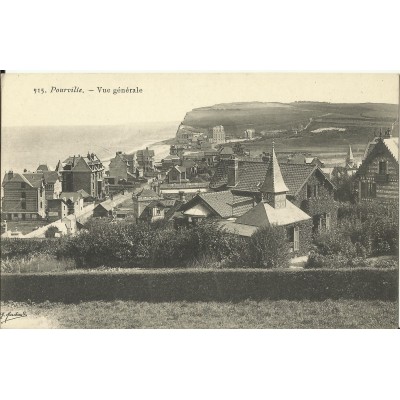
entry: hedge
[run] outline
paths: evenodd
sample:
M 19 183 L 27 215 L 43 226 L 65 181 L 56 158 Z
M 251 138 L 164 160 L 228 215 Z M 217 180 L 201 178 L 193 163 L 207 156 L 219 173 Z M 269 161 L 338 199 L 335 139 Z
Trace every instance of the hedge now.
M 395 301 L 398 297 L 398 269 L 377 270 L 373 269 L 307 270 L 264 270 L 256 269 L 196 270 L 185 270 L 115 271 L 50 273 L 1 274 L 1 301 L 30 301 L 38 302 L 47 301 L 69 303 L 100 300 L 109 301 L 118 299 L 155 302 L 164 301 L 238 301 L 246 299 L 260 300 L 265 299 L 276 300 L 280 299 L 295 300 L 354 299 Z

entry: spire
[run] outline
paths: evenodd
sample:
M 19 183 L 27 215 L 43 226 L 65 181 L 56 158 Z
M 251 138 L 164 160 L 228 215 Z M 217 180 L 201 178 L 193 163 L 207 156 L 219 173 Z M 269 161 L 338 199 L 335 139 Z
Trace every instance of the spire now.
M 274 194 L 285 193 L 289 191 L 283 179 L 279 164 L 276 156 L 274 146 L 274 142 L 273 144 L 272 151 L 272 155 L 269 167 L 267 171 L 265 179 L 260 189 L 263 194 Z
M 347 157 L 347 161 L 353 161 L 354 159 L 351 146 L 350 144 L 349 147 Z

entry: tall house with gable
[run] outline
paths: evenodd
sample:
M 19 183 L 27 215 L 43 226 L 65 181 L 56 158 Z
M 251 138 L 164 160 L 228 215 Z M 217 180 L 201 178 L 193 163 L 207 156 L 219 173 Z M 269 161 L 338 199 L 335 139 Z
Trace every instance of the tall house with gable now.
M 369 142 L 365 151 L 362 163 L 355 176 L 356 186 L 358 189 L 358 196 L 359 200 L 365 202 L 372 201 L 388 203 L 394 203 L 398 204 L 399 198 L 399 172 L 398 149 L 398 138 L 393 138 L 390 129 L 385 132 L 384 136 L 380 136 Z
M 4 197 L 2 203 L 2 219 L 15 221 L 24 220 L 36 220 L 45 218 L 45 181 L 42 174 L 32 173 L 14 173 L 11 171 L 5 174 L 2 184 L 4 191 Z
M 87 156 L 74 156 L 67 158 L 63 163 L 59 162 L 56 169 L 60 174 L 62 178 L 62 192 L 76 192 L 82 189 L 92 196 L 94 198 L 103 198 L 105 194 L 104 177 L 104 167 L 100 159 L 93 153 L 88 153 Z

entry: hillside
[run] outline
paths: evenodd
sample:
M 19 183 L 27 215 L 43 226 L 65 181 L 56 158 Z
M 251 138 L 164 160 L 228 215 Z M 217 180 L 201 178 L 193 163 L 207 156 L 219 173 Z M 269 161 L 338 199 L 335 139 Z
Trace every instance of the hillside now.
M 282 146 L 282 150 L 290 150 L 307 149 L 312 151 L 328 145 L 333 149 L 341 151 L 349 144 L 359 147 L 365 145 L 368 139 L 379 133 L 380 129 L 384 130 L 391 127 L 398 119 L 398 105 L 388 104 L 364 103 L 360 104 L 312 102 L 274 103 L 252 102 L 248 103 L 229 103 L 194 109 L 186 114 L 182 124 L 193 128 L 206 129 L 216 125 L 223 125 L 227 135 L 233 138 L 239 138 L 245 129 L 253 128 L 261 139 L 245 145 L 250 149 L 262 149 L 274 137 L 277 144 Z M 398 121 L 395 125 L 394 134 L 398 137 Z

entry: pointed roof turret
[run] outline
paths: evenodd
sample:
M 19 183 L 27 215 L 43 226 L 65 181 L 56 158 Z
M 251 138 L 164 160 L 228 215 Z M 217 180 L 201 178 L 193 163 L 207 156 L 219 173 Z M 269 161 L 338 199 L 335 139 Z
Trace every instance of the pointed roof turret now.
M 272 155 L 269 167 L 266 174 L 265 179 L 260 189 L 262 193 L 281 193 L 288 192 L 289 190 L 286 185 L 283 179 L 280 167 L 276 156 L 274 146 L 274 142 L 273 144 L 272 151 Z

